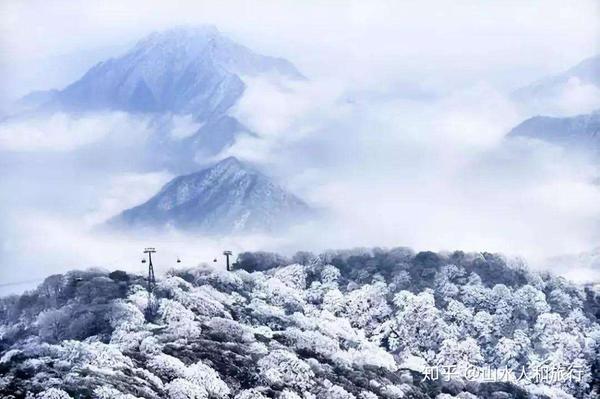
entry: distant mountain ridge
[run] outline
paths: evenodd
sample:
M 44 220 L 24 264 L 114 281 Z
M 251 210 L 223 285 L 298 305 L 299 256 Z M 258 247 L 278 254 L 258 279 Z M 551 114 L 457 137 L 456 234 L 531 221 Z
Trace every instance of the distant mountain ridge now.
M 600 155 L 600 109 L 590 114 L 579 115 L 571 117 L 560 118 L 545 116 L 537 116 L 528 119 L 518 125 L 510 131 L 509 137 L 527 137 L 537 139 L 559 145 L 569 149 L 573 149 L 591 152 Z
M 79 113 L 103 111 L 118 111 L 155 115 L 155 129 L 142 150 L 150 154 L 160 154 L 155 158 L 163 160 L 161 165 L 179 173 L 197 168 L 196 160 L 216 155 L 234 143 L 238 136 L 245 134 L 256 135 L 230 114 L 230 110 L 242 96 L 246 87 L 243 77 L 274 73 L 292 80 L 306 79 L 288 60 L 258 54 L 224 36 L 213 26 L 179 27 L 149 35 L 141 40 L 130 50 L 123 55 L 99 63 L 86 72 L 84 76 L 63 89 L 30 93 L 21 100 L 19 107 L 24 114 L 56 112 Z M 184 139 L 172 136 L 169 129 L 172 124 L 163 122 L 180 115 L 191 116 L 200 127 Z
M 523 99 L 533 97 L 553 95 L 559 88 L 567 83 L 571 79 L 577 79 L 582 83 L 589 84 L 600 87 L 600 55 L 585 59 L 576 65 L 561 73 L 544 78 L 532 83 L 513 92 L 514 98 Z
M 535 114 L 550 114 L 558 116 L 570 115 L 576 113 L 587 113 L 600 107 L 600 54 L 586 59 L 563 72 L 541 79 L 514 91 L 511 95 L 512 99 L 529 109 Z
M 304 78 L 291 63 L 285 59 L 259 55 L 225 37 L 213 26 L 181 27 L 152 34 L 141 40 L 127 54 L 98 63 L 81 78 L 62 90 L 45 92 L 47 107 L 79 111 L 113 109 L 131 112 L 163 112 L 190 113 L 203 120 L 220 116 L 231 107 L 244 91 L 245 86 L 240 76 L 275 72 L 294 79 Z M 34 97 L 41 98 L 44 92 L 37 92 Z
M 208 168 L 192 174 L 177 177 L 169 182 L 154 196 L 143 204 L 125 211 L 108 222 L 110 226 L 130 228 L 135 227 L 163 228 L 169 226 L 212 233 L 257 232 L 271 232 L 287 227 L 295 222 L 305 220 L 314 213 L 307 204 L 297 197 L 287 192 L 264 175 L 233 157 L 229 157 Z

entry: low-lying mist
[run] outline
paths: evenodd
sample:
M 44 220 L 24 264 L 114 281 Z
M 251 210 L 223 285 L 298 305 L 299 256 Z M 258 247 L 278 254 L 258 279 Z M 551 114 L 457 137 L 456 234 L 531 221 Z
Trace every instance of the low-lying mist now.
M 600 190 L 593 182 L 598 173 L 597 165 L 590 159 L 572 154 L 552 145 L 528 140 L 507 139 L 506 133 L 527 116 L 502 93 L 482 84 L 431 99 L 403 98 L 402 93 L 378 97 L 372 93 L 356 93 L 350 98 L 335 85 L 306 84 L 294 90 L 276 90 L 261 80 L 250 88 L 238 107 L 238 117 L 256 131 L 269 131 L 269 135 L 259 140 L 238 143 L 230 152 L 264 163 L 266 168 L 286 176 L 290 185 L 313 201 L 331 210 L 336 216 L 316 236 L 324 246 L 380 245 L 384 246 L 407 245 L 420 249 L 449 250 L 454 249 L 499 251 L 525 257 L 534 263 L 540 263 L 549 255 L 589 250 L 597 241 L 600 210 Z M 290 113 L 285 104 L 298 111 Z
M 0 278 L 3 282 L 24 281 L 75 268 L 100 267 L 142 272 L 141 252 L 145 246 L 157 247 L 156 267 L 160 272 L 174 266 L 178 256 L 186 267 L 205 262 L 223 266 L 222 251 L 265 250 L 285 252 L 361 246 L 410 246 L 417 250 L 496 251 L 525 258 L 531 265 L 544 267 L 547 258 L 590 250 L 599 239 L 600 188 L 592 183 L 599 173 L 593 161 L 569 154 L 557 147 L 528 140 L 506 139 L 506 133 L 527 116 L 506 95 L 482 83 L 446 94 L 418 95 L 357 87 L 342 81 L 284 82 L 271 78 L 247 79 L 247 91 L 232 113 L 260 137 L 245 136 L 218 157 L 233 155 L 253 164 L 316 208 L 323 209 L 327 216 L 322 221 L 299 224 L 284 237 L 256 236 L 210 237 L 197 233 L 168 231 L 158 234 L 100 231 L 94 227 L 123 210 L 144 202 L 176 173 L 153 162 L 153 154 L 141 153 L 140 144 L 154 132 L 151 116 L 116 113 L 99 113 L 74 116 L 62 114 L 6 122 L 0 125 L 1 176 Z M 598 278 L 600 271 L 586 275 L 554 263 L 556 271 L 577 279 Z M 186 136 L 184 123 L 175 125 L 173 137 Z

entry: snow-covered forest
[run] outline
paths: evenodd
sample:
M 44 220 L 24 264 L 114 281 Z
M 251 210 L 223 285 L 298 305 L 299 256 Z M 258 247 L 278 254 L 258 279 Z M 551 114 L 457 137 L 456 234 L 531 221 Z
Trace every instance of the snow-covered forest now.
M 596 398 L 600 390 L 600 290 L 593 286 L 580 286 L 549 274 L 530 271 L 518 261 L 489 253 L 415 253 L 406 248 L 330 251 L 319 255 L 301 252 L 290 258 L 270 253 L 241 253 L 233 273 L 206 267 L 172 270 L 158 282 L 150 308 L 145 277 L 118 271 L 76 271 L 48 277 L 35 291 L 0 299 L 0 396 L 6 398 L 169 398 L 173 399 L 328 398 L 334 399 L 409 398 Z M 494 380 L 464 372 L 472 369 L 509 370 L 516 374 L 552 364 L 554 372 L 570 370 L 569 378 L 544 378 L 530 375 Z M 438 369 L 439 379 L 429 373 Z

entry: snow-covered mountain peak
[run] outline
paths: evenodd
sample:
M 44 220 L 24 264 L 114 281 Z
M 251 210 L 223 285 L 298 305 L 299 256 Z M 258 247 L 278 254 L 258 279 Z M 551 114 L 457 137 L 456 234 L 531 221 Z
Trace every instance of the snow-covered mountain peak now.
M 212 167 L 214 168 L 212 169 L 241 169 L 245 167 L 245 165 L 235 157 L 234 156 L 230 156 L 220 161 Z
M 261 55 L 223 35 L 214 25 L 201 25 L 199 26 L 182 26 L 151 34 L 138 42 L 134 48 L 126 57 L 134 58 L 139 62 L 156 62 L 166 57 L 172 60 L 182 69 L 190 67 L 195 68 L 198 63 L 213 65 L 229 73 L 240 76 L 247 75 L 251 76 L 264 73 L 277 73 L 292 79 L 299 79 L 304 78 L 293 65 L 285 59 Z
M 291 79 L 302 79 L 303 77 L 293 65 L 285 59 L 257 54 L 248 48 L 232 40 L 222 33 L 214 25 L 202 25 L 198 26 L 185 26 L 174 28 L 161 32 L 156 32 L 141 40 L 134 49 L 135 53 L 149 54 L 153 52 L 162 52 L 172 55 L 189 62 L 202 58 L 207 59 L 230 73 L 238 75 L 255 75 L 263 73 L 278 73 Z
M 137 43 L 136 47 L 142 47 L 150 45 L 157 45 L 176 42 L 184 42 L 189 40 L 193 41 L 202 40 L 202 38 L 210 39 L 220 35 L 220 33 L 216 26 L 208 24 L 204 25 L 181 25 L 161 31 L 156 31 L 143 38 Z
M 192 114 L 200 121 L 215 120 L 225 115 L 246 89 L 241 77 L 262 74 L 277 73 L 291 79 L 303 79 L 301 75 L 291 63 L 285 59 L 260 55 L 228 38 L 212 25 L 179 27 L 151 34 L 141 40 L 129 51 L 122 56 L 104 61 L 91 68 L 83 77 L 65 88 L 52 94 L 45 105 L 51 109 L 85 111 L 108 109 L 137 112 Z
M 218 45 L 224 40 L 219 31 L 213 25 L 192 27 L 186 26 L 174 28 L 164 31 L 152 33 L 139 41 L 135 46 L 128 54 L 140 59 L 165 56 L 176 57 L 177 61 L 186 64 L 196 61 L 200 58 L 212 58 L 211 49 Z
M 229 157 L 208 168 L 191 174 L 180 176 L 170 181 L 153 197 L 145 203 L 134 208 L 127 210 L 109 222 L 110 225 L 122 227 L 140 227 L 161 228 L 165 226 L 173 226 L 177 228 L 199 230 L 206 232 L 219 233 L 273 231 L 281 229 L 313 217 L 315 213 L 302 200 L 285 190 L 269 178 L 253 168 L 233 157 Z

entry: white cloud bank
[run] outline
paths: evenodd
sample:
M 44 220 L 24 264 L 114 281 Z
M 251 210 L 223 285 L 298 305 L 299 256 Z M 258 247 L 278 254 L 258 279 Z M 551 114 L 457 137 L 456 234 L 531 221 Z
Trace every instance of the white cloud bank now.
M 286 237 L 213 240 L 171 232 L 162 237 L 104 236 L 89 232 L 88 227 L 152 195 L 170 176 L 163 171 L 138 170 L 136 143 L 149 132 L 147 120 L 118 113 L 72 116 L 61 114 L 33 120 L 8 121 L 0 126 L 1 173 L 0 188 L 0 255 L 3 280 L 99 265 L 137 270 L 139 250 L 148 245 L 159 247 L 166 267 L 177 256 L 208 261 L 223 249 L 318 250 L 329 247 L 410 245 L 418 249 L 453 249 L 503 251 L 538 260 L 551 255 L 585 250 L 599 242 L 600 193 L 589 181 L 598 173 L 583 160 L 574 159 L 556 148 L 526 141 L 504 142 L 504 134 L 524 117 L 503 94 L 548 74 L 558 72 L 597 52 L 598 5 L 592 0 L 568 4 L 560 0 L 489 2 L 472 1 L 366 2 L 229 1 L 223 2 L 180 1 L 177 5 L 162 1 L 68 1 L 14 0 L 0 3 L 0 76 L 4 89 L 0 102 L 35 89 L 58 87 L 77 78 L 73 72 L 47 71 L 46 59 L 79 54 L 79 73 L 105 57 L 107 47 L 133 42 L 151 31 L 182 24 L 214 23 L 231 37 L 262 53 L 283 56 L 294 62 L 311 81 L 290 83 L 268 79 L 249 79 L 247 91 L 233 113 L 261 137 L 241 139 L 228 153 L 257 163 L 311 203 L 329 209 L 332 217 L 319 226 L 300 226 Z M 590 108 L 597 100 L 597 92 L 572 81 L 561 99 L 562 109 L 570 112 Z M 185 137 L 197 127 L 189 118 L 175 119 L 172 137 Z M 93 152 L 77 152 L 103 142 Z
M 600 237 L 600 188 L 590 182 L 599 174 L 596 167 L 553 146 L 525 140 L 507 141 L 504 135 L 524 117 L 507 97 L 483 83 L 426 101 L 405 99 L 400 92 L 393 96 L 357 91 L 354 87 L 324 82 L 304 82 L 283 86 L 259 80 L 248 83 L 248 91 L 236 109 L 236 116 L 251 128 L 264 133 L 260 138 L 240 141 L 228 152 L 261 164 L 315 204 L 331 210 L 333 215 L 315 236 L 310 230 L 297 240 L 314 248 L 382 245 L 387 246 L 406 245 L 421 249 L 454 249 L 498 251 L 525 256 L 534 263 L 541 263 L 547 256 L 584 250 L 591 247 Z
M 61 152 L 72 151 L 108 138 L 121 141 L 121 144 L 134 143 L 136 139 L 145 138 L 148 132 L 147 122 L 123 112 L 111 112 L 76 115 L 61 112 L 57 113 L 38 115 L 30 117 L 10 119 L 0 124 L 0 151 L 13 151 L 17 152 L 40 151 Z
M 541 96 L 531 99 L 531 102 L 527 108 L 531 110 L 531 115 L 546 115 L 562 117 L 591 113 L 600 109 L 600 88 L 592 84 L 586 83 L 575 77 L 570 77 L 566 83 L 559 86 L 554 94 L 545 97 Z

